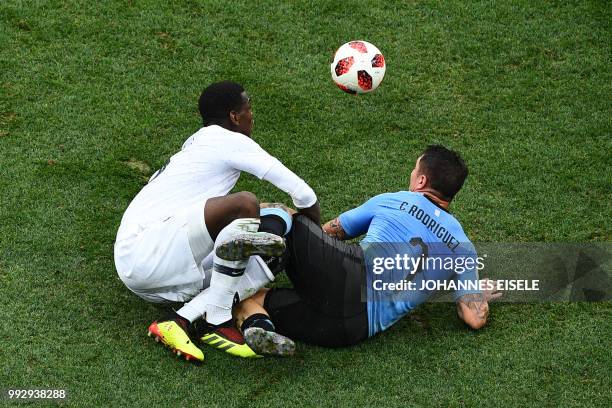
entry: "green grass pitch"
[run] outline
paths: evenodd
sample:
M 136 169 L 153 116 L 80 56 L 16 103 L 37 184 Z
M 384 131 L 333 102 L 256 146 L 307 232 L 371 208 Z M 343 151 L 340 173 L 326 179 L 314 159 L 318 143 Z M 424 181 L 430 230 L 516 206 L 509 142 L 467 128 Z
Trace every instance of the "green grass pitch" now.
M 383 334 L 351 349 L 330 350 L 299 344 L 297 358 L 243 361 L 204 347 L 206 362 L 199 367 L 179 360 L 145 336 L 147 326 L 160 311 L 131 294 L 116 277 L 111 253 L 122 212 L 150 175 L 198 128 L 197 97 L 204 86 L 216 80 L 233 79 L 245 85 L 253 100 L 256 140 L 312 185 L 318 193 L 326 220 L 381 192 L 405 189 L 415 157 L 429 143 L 442 143 L 461 151 L 472 172 L 452 208 L 473 241 L 522 242 L 582 242 L 611 240 L 612 130 L 611 5 L 605 1 L 263 1 L 1 1 L 0 7 L 0 388 L 65 388 L 70 396 L 64 406 L 231 407 L 403 407 L 410 406 L 611 407 L 612 309 L 608 303 L 494 304 L 489 327 L 477 333 L 458 322 L 453 304 L 427 304 Z M 364 39 L 380 47 L 388 63 L 385 81 L 375 93 L 358 98 L 343 93 L 330 82 L 329 62 L 337 46 L 352 39 Z M 266 201 L 289 199 L 272 187 L 244 174 L 235 190 L 250 190 Z

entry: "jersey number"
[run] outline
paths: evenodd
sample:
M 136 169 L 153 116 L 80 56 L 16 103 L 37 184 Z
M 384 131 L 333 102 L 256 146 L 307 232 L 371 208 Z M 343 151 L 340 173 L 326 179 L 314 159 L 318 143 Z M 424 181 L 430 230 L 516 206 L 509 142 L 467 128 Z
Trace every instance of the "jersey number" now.
M 421 272 L 423 268 L 423 264 L 427 258 L 428 256 L 428 249 L 427 245 L 423 242 L 422 238 L 418 237 L 412 237 L 409 241 L 410 245 L 414 246 L 418 246 L 421 248 L 423 256 L 422 258 L 422 262 L 420 262 L 417 269 L 414 273 L 413 275 L 417 275 L 416 274 Z

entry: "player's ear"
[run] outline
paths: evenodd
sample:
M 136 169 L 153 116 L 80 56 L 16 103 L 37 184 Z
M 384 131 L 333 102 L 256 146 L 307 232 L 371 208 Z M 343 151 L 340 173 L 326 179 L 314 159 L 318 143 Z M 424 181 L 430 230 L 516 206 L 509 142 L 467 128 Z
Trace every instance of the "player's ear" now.
M 240 121 L 239 123 L 238 113 L 234 111 L 230 111 L 229 116 L 231 123 L 235 125 L 239 125 Z
M 427 176 L 424 174 L 420 174 L 417 179 L 417 185 L 416 187 L 420 189 L 426 187 L 426 186 L 428 182 Z

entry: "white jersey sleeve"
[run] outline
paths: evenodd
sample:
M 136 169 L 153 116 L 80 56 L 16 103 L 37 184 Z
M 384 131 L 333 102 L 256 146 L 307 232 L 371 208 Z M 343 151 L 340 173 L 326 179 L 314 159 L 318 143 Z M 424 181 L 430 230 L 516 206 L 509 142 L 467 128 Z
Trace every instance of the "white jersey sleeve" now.
M 254 175 L 259 178 L 270 182 L 278 188 L 291 196 L 294 204 L 297 208 L 307 208 L 315 204 L 317 200 L 315 193 L 311 187 L 299 177 L 285 166 L 277 159 L 269 154 L 255 142 L 249 138 L 229 154 L 226 160 L 230 166 L 238 170 L 244 171 Z
M 310 186 L 294 173 L 286 167 L 277 159 L 273 158 L 274 163 L 263 177 L 263 179 L 268 181 L 275 185 L 278 188 L 288 193 L 292 198 L 294 204 L 298 209 L 310 207 L 316 203 L 317 199 L 316 194 Z

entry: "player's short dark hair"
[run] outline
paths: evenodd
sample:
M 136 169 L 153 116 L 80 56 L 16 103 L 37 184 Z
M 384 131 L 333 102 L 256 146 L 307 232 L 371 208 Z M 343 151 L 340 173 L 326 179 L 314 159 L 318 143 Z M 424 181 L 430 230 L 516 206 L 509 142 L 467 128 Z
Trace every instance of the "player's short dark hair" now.
M 205 126 L 213 124 L 224 124 L 228 119 L 230 111 L 238 111 L 241 107 L 243 103 L 242 93 L 244 92 L 244 88 L 240 84 L 230 81 L 222 81 L 210 85 L 202 91 L 199 100 L 199 111 L 202 117 Z
M 423 152 L 420 161 L 420 169 L 426 176 L 432 189 L 442 194 L 444 199 L 451 200 L 461 188 L 468 175 L 468 168 L 464 161 L 458 153 L 447 148 L 441 145 L 429 145 Z

